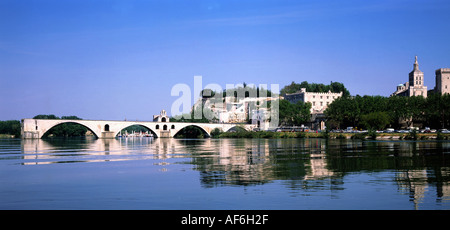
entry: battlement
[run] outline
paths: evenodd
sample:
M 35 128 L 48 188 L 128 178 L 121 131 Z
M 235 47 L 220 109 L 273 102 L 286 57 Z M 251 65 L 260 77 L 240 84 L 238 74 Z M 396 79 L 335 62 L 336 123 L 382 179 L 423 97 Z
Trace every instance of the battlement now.
M 437 74 L 439 74 L 442 73 L 440 74 L 445 73 L 450 73 L 450 68 L 441 68 L 439 69 L 438 69 L 434 72 Z
M 328 92 L 304 92 L 307 94 L 311 94 L 324 95 L 328 95 L 333 96 L 342 95 L 343 92 L 335 93 L 334 93 L 330 91 Z
M 286 96 L 302 94 L 303 93 L 308 94 L 312 95 L 311 94 L 323 95 L 336 96 L 344 94 L 342 93 L 344 92 L 334 93 L 330 91 L 326 92 L 306 92 L 306 89 L 305 88 L 301 88 L 301 90 L 294 93 L 288 94 L 290 93 L 286 93 Z

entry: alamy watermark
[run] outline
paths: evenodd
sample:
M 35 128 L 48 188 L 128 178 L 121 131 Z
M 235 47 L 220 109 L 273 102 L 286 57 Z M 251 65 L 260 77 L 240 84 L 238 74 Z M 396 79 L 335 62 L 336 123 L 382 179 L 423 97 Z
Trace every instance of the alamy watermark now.
M 179 96 L 172 104 L 171 109 L 171 113 L 175 118 L 194 119 L 206 119 L 210 121 L 217 121 L 224 120 L 225 115 L 231 114 L 235 114 L 236 105 L 241 103 L 246 111 L 238 111 L 241 115 L 245 114 L 245 120 L 249 120 L 256 119 L 268 123 L 269 128 L 274 128 L 278 126 L 279 116 L 279 102 L 278 98 L 279 84 L 270 84 L 270 90 L 267 84 L 260 84 L 257 86 L 253 84 L 226 84 L 225 92 L 219 84 L 209 84 L 203 87 L 202 76 L 194 76 L 194 90 L 188 84 L 180 83 L 173 86 L 171 90 L 171 96 Z

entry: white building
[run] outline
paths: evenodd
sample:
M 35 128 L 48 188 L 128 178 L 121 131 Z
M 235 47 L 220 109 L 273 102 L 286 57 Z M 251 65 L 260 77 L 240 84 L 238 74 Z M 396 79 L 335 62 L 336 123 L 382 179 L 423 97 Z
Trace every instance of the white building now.
M 292 103 L 296 103 L 299 101 L 301 101 L 305 103 L 310 102 L 312 106 L 311 107 L 311 114 L 322 114 L 324 111 L 328 106 L 330 104 L 336 99 L 342 96 L 343 92 L 337 93 L 332 93 L 331 91 L 327 92 L 306 92 L 306 88 L 300 88 L 302 89 L 298 92 L 290 94 L 286 94 L 284 98 L 290 102 Z

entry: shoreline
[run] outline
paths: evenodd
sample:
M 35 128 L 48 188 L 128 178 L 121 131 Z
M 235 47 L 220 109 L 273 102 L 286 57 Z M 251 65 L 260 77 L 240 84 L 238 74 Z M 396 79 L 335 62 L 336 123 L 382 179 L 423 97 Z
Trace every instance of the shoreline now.
M 0 134 L 0 139 L 14 139 L 17 137 L 15 135 L 7 134 Z M 18 136 L 17 138 L 19 138 Z
M 418 133 L 414 134 L 408 133 L 377 133 L 376 136 L 372 136 L 367 133 L 331 133 L 295 132 L 279 132 L 259 131 L 257 132 L 242 132 L 222 133 L 215 137 L 210 137 L 218 139 L 225 138 L 254 138 L 271 139 L 294 138 L 313 138 L 336 139 L 350 139 L 373 140 L 450 140 L 450 133 Z M 0 134 L 0 139 L 20 139 L 20 137 L 15 137 L 15 135 L 7 134 Z
M 275 132 L 260 131 L 256 132 L 243 132 L 225 133 L 221 133 L 217 138 L 313 138 L 336 139 L 350 139 L 373 140 L 450 140 L 450 134 L 444 133 L 389 133 L 376 133 L 376 135 L 371 135 L 368 133 L 329 133 L 323 132 L 319 133 L 303 132 Z

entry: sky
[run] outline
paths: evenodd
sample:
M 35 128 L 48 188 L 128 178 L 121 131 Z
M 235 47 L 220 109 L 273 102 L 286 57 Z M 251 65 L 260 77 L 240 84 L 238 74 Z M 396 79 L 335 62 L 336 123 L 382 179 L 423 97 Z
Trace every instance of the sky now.
M 0 120 L 17 120 L 41 114 L 53 114 L 57 116 L 77 116 L 84 119 L 103 120 L 150 120 L 164 108 L 170 116 L 172 103 L 181 96 L 171 96 L 171 89 L 178 84 L 186 84 L 193 88 L 195 76 L 202 76 L 202 86 L 217 84 L 225 88 L 227 84 L 268 84 L 279 84 L 280 89 L 292 82 L 329 83 L 342 82 L 352 95 L 375 95 L 388 96 L 395 91 L 398 84 L 408 82 L 408 73 L 413 70 L 414 56 L 418 56 L 419 67 L 424 73 L 424 83 L 430 89 L 435 87 L 435 69 L 450 68 L 450 1 L 442 0 L 225 0 L 41 0 L 0 0 Z

